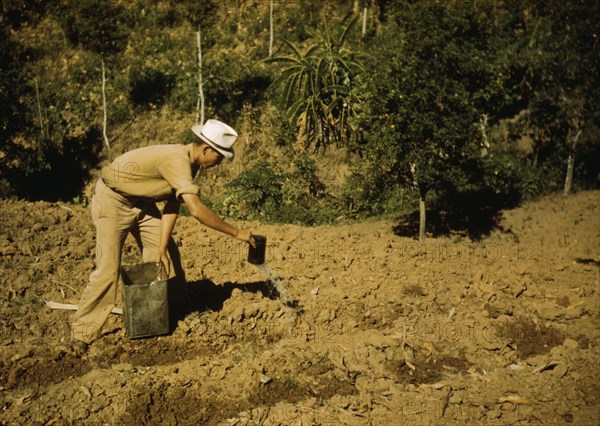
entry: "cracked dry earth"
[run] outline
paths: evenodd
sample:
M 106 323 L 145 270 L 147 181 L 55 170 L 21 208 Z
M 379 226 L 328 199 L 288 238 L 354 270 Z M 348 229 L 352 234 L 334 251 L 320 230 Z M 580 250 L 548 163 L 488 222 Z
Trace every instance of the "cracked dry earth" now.
M 600 191 L 577 193 L 570 197 L 552 196 L 504 212 L 499 228 L 477 242 L 459 235 L 428 238 L 423 244 L 394 234 L 395 222 L 379 221 L 310 228 L 287 225 L 242 224 L 268 237 L 267 268 L 259 269 L 245 262 L 245 246 L 199 225 L 187 216 L 179 219 L 175 234 L 183 257 L 193 306 L 186 312 L 174 309 L 172 332 L 165 336 L 133 340 L 127 337 L 121 316 L 112 315 L 101 337 L 82 358 L 76 358 L 66 348 L 72 311 L 50 310 L 44 302 L 76 303 L 93 267 L 94 233 L 88 209 L 78 205 L 1 200 L 0 230 L 0 425 L 136 424 L 279 425 L 428 425 L 476 424 L 481 425 L 558 424 L 595 425 L 600 423 L 600 323 L 599 276 L 600 246 Z M 126 241 L 125 263 L 137 263 L 140 256 L 133 240 Z

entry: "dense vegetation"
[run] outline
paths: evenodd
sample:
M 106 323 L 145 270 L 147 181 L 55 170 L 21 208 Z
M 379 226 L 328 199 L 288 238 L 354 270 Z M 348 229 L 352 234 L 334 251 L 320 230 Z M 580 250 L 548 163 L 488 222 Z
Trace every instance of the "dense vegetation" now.
M 464 209 L 501 208 L 525 198 L 563 189 L 569 157 L 573 159 L 573 189 L 598 188 L 600 151 L 599 34 L 600 5 L 588 0 L 542 0 L 472 1 L 349 0 L 273 2 L 274 55 L 269 56 L 270 0 L 236 2 L 151 0 L 128 2 L 113 0 L 26 0 L 4 2 L 0 23 L 0 139 L 0 195 L 53 200 L 78 197 L 94 169 L 112 154 L 103 141 L 102 68 L 106 71 L 107 125 L 115 130 L 168 109 L 186 122 L 196 114 L 198 85 L 196 31 L 202 30 L 203 76 L 207 115 L 222 118 L 240 129 L 263 128 L 261 155 L 249 156 L 246 169 L 232 180 L 220 198 L 211 200 L 216 210 L 240 217 L 313 224 L 343 217 L 410 213 L 418 205 L 449 215 L 470 217 Z M 333 166 L 327 159 L 332 149 L 344 149 L 352 173 L 341 183 L 326 178 Z M 276 149 L 290 159 L 284 164 L 268 154 Z

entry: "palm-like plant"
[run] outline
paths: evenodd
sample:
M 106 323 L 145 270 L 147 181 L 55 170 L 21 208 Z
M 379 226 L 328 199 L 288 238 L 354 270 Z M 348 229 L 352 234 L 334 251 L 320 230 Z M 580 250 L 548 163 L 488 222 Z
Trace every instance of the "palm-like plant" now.
M 351 139 L 354 130 L 353 126 L 362 101 L 364 68 L 361 62 L 361 55 L 344 47 L 350 29 L 356 21 L 356 17 L 334 35 L 326 28 L 325 32 L 312 31 L 311 35 L 315 42 L 303 53 L 289 41 L 283 40 L 291 52 L 287 55 L 270 58 L 267 62 L 278 62 L 287 65 L 273 84 L 282 87 L 282 101 L 289 119 L 298 126 L 298 130 L 307 147 L 313 145 L 315 149 L 324 148 L 332 144 L 338 145 L 347 145 Z

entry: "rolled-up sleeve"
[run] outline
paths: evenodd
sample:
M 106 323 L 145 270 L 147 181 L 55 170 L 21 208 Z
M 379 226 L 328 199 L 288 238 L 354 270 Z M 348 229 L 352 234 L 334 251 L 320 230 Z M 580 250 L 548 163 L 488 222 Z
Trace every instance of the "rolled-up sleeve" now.
M 167 158 L 157 167 L 160 174 L 175 191 L 176 198 L 180 201 L 183 194 L 193 194 L 198 195 L 200 188 L 193 183 L 190 164 L 178 158 Z
M 200 189 L 197 185 L 191 184 L 189 185 L 176 190 L 176 198 L 181 201 L 181 196 L 184 194 L 191 194 L 198 195 L 200 190 Z

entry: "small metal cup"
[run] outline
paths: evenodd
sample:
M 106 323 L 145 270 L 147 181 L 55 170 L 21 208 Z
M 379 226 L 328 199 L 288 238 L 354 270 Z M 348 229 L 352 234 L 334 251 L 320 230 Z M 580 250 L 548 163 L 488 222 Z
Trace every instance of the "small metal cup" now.
M 256 247 L 252 247 L 252 245 L 249 245 L 248 258 L 248 262 L 252 264 L 258 265 L 262 265 L 265 261 L 266 241 L 266 236 L 254 235 L 255 243 Z

